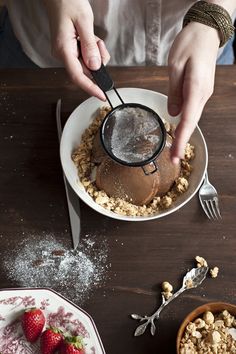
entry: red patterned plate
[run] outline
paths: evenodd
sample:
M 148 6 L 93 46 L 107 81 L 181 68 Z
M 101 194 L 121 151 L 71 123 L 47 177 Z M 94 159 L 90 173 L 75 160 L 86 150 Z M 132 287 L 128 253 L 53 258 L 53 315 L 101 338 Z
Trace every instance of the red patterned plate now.
M 40 354 L 39 346 L 39 342 L 32 344 L 28 343 L 25 338 L 22 331 L 20 319 L 24 309 L 34 307 L 42 309 L 46 318 L 46 325 L 59 328 L 64 332 L 74 335 L 80 335 L 84 337 L 85 349 L 85 354 L 106 354 L 95 325 L 91 317 L 83 310 L 53 290 L 45 288 L 20 288 L 16 289 L 4 289 L 0 290 L 0 354 Z

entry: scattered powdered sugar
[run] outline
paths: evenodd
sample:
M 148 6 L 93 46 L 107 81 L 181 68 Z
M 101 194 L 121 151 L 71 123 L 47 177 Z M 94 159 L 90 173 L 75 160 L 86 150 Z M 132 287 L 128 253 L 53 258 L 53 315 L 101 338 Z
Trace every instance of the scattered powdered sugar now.
M 12 250 L 10 255 L 9 250 L 4 254 L 1 261 L 7 277 L 13 282 L 14 286 L 21 287 L 49 287 L 59 292 L 66 297 L 80 305 L 82 303 L 89 298 L 90 294 L 94 288 L 101 286 L 106 279 L 106 273 L 110 266 L 107 263 L 107 244 L 105 239 L 99 241 L 99 246 L 95 241 L 96 237 L 86 236 L 81 240 L 77 250 L 68 249 L 59 242 L 51 235 L 44 235 L 42 240 L 38 241 L 39 238 L 34 236 L 26 237 L 18 246 L 17 250 Z

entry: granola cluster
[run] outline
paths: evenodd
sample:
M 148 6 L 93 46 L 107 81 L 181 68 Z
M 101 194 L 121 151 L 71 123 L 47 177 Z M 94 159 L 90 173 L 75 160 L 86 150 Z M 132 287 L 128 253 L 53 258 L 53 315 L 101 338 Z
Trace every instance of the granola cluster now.
M 147 205 L 138 206 L 133 204 L 130 202 L 120 198 L 109 197 L 103 190 L 98 189 L 95 182 L 96 166 L 91 160 L 91 152 L 92 150 L 94 137 L 100 126 L 103 120 L 110 108 L 108 107 L 102 107 L 95 118 L 88 128 L 87 128 L 82 136 L 81 142 L 77 149 L 72 153 L 72 158 L 78 170 L 78 173 L 80 180 L 88 194 L 93 198 L 95 202 L 103 207 L 103 208 L 121 215 L 134 216 L 149 216 L 155 214 L 164 209 L 170 208 L 179 195 L 183 194 L 188 188 L 189 184 L 188 179 L 192 171 L 191 161 L 194 157 L 194 147 L 188 143 L 185 150 L 185 156 L 181 163 L 181 173 L 179 177 L 175 182 L 173 186 L 167 194 L 162 197 L 156 197 Z M 171 124 L 166 122 L 166 131 L 173 135 L 174 128 Z
M 164 281 L 162 284 L 162 295 L 164 296 L 165 300 L 168 300 L 172 295 L 173 297 L 173 287 L 168 281 Z M 200 256 L 196 256 L 195 259 L 195 260 L 197 264 L 197 268 L 202 267 L 208 267 L 208 263 L 207 262 L 204 258 Z M 219 268 L 216 266 L 209 270 L 209 273 L 212 278 L 216 278 L 218 276 Z M 189 289 L 193 287 L 193 283 L 191 279 L 187 279 L 185 283 L 186 287 Z
M 195 259 L 197 263 L 197 267 L 207 267 L 208 265 L 207 261 L 202 257 L 198 256 L 196 256 Z M 212 278 L 216 278 L 217 277 L 219 272 L 219 268 L 216 266 L 212 268 L 209 271 L 210 275 Z
M 192 322 L 187 325 L 186 329 L 180 344 L 180 354 L 231 354 L 236 353 L 236 342 L 235 338 L 236 328 L 236 318 L 232 315 L 226 310 L 222 311 L 222 312 L 215 314 L 209 311 L 205 312 L 202 317 L 199 317 Z
M 165 281 L 162 284 L 162 290 L 163 290 L 162 294 L 167 301 L 172 295 L 173 297 L 173 287 L 169 282 Z

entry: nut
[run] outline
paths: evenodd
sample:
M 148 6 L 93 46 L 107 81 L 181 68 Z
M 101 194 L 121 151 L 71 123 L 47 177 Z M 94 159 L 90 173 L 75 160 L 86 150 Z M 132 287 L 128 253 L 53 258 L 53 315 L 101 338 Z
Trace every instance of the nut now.
M 217 267 L 212 268 L 214 269 L 210 269 L 210 274 L 212 278 L 216 278 L 218 276 L 219 268 Z
M 162 288 L 164 292 L 172 292 L 173 291 L 173 287 L 169 282 L 165 281 L 162 283 Z
M 206 324 L 213 324 L 214 322 L 214 316 L 212 312 L 208 311 L 206 311 L 203 316 L 203 318 Z
M 181 194 L 185 192 L 188 188 L 188 186 L 189 184 L 187 179 L 183 177 L 179 177 L 176 182 L 176 190 L 179 191 L 177 192 Z
M 201 329 L 205 327 L 205 323 L 206 324 L 204 320 L 200 318 L 198 318 L 194 321 L 194 325 L 195 324 L 197 329 Z
M 190 289 L 191 288 L 193 287 L 193 283 L 192 279 L 187 279 L 185 283 L 186 288 Z
M 212 344 L 216 344 L 220 342 L 221 340 L 221 336 L 219 332 L 215 330 L 209 333 L 207 338 L 210 343 Z
M 208 266 L 207 262 L 203 257 L 197 256 L 196 255 L 195 259 L 197 262 L 197 267 L 204 267 L 202 266 L 206 267 Z

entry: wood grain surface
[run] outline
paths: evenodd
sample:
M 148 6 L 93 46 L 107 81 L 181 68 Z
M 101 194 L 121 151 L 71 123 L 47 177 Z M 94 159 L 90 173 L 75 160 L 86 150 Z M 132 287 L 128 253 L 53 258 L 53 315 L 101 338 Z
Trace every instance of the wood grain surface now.
M 81 246 L 87 235 L 92 235 L 95 240 L 93 248 L 95 258 L 105 241 L 107 249 L 106 271 L 99 286 L 93 287 L 92 292 L 80 305 L 93 317 L 103 342 L 107 354 L 167 354 L 174 353 L 177 331 L 184 317 L 196 307 L 207 302 L 221 301 L 235 303 L 236 290 L 235 283 L 236 259 L 236 185 L 235 181 L 236 169 L 236 66 L 217 67 L 215 90 L 213 95 L 205 107 L 200 124 L 208 146 L 209 154 L 209 178 L 219 192 L 222 215 L 222 221 L 216 222 L 209 221 L 201 209 L 197 195 L 185 206 L 177 212 L 164 218 L 148 222 L 122 222 L 105 217 L 97 213 L 81 202 L 82 233 Z M 64 69 L 35 69 L 30 70 L 0 70 L 0 245 L 1 255 L 8 253 L 9 261 L 25 237 L 32 234 L 40 242 L 47 234 L 51 234 L 66 247 L 71 247 L 67 208 L 59 156 L 59 150 L 55 117 L 55 105 L 58 98 L 62 98 L 63 116 L 65 120 L 75 107 L 89 96 L 70 84 Z M 159 321 L 156 335 L 152 337 L 149 332 L 138 338 L 132 337 L 137 323 L 129 317 L 130 313 L 151 314 L 161 302 L 160 284 L 167 279 L 177 290 L 181 285 L 181 280 L 186 271 L 195 265 L 194 260 L 195 255 L 205 256 L 210 266 L 218 266 L 220 270 L 217 279 L 207 278 L 199 288 L 187 291 L 169 305 L 162 313 Z M 168 89 L 167 68 L 109 68 L 117 87 L 141 87 L 161 92 L 166 94 Z M 16 287 L 20 284 L 9 280 L 7 271 L 2 267 L 0 261 L 0 287 Z M 60 285 L 53 290 L 60 291 Z M 63 296 L 70 296 L 64 291 Z

